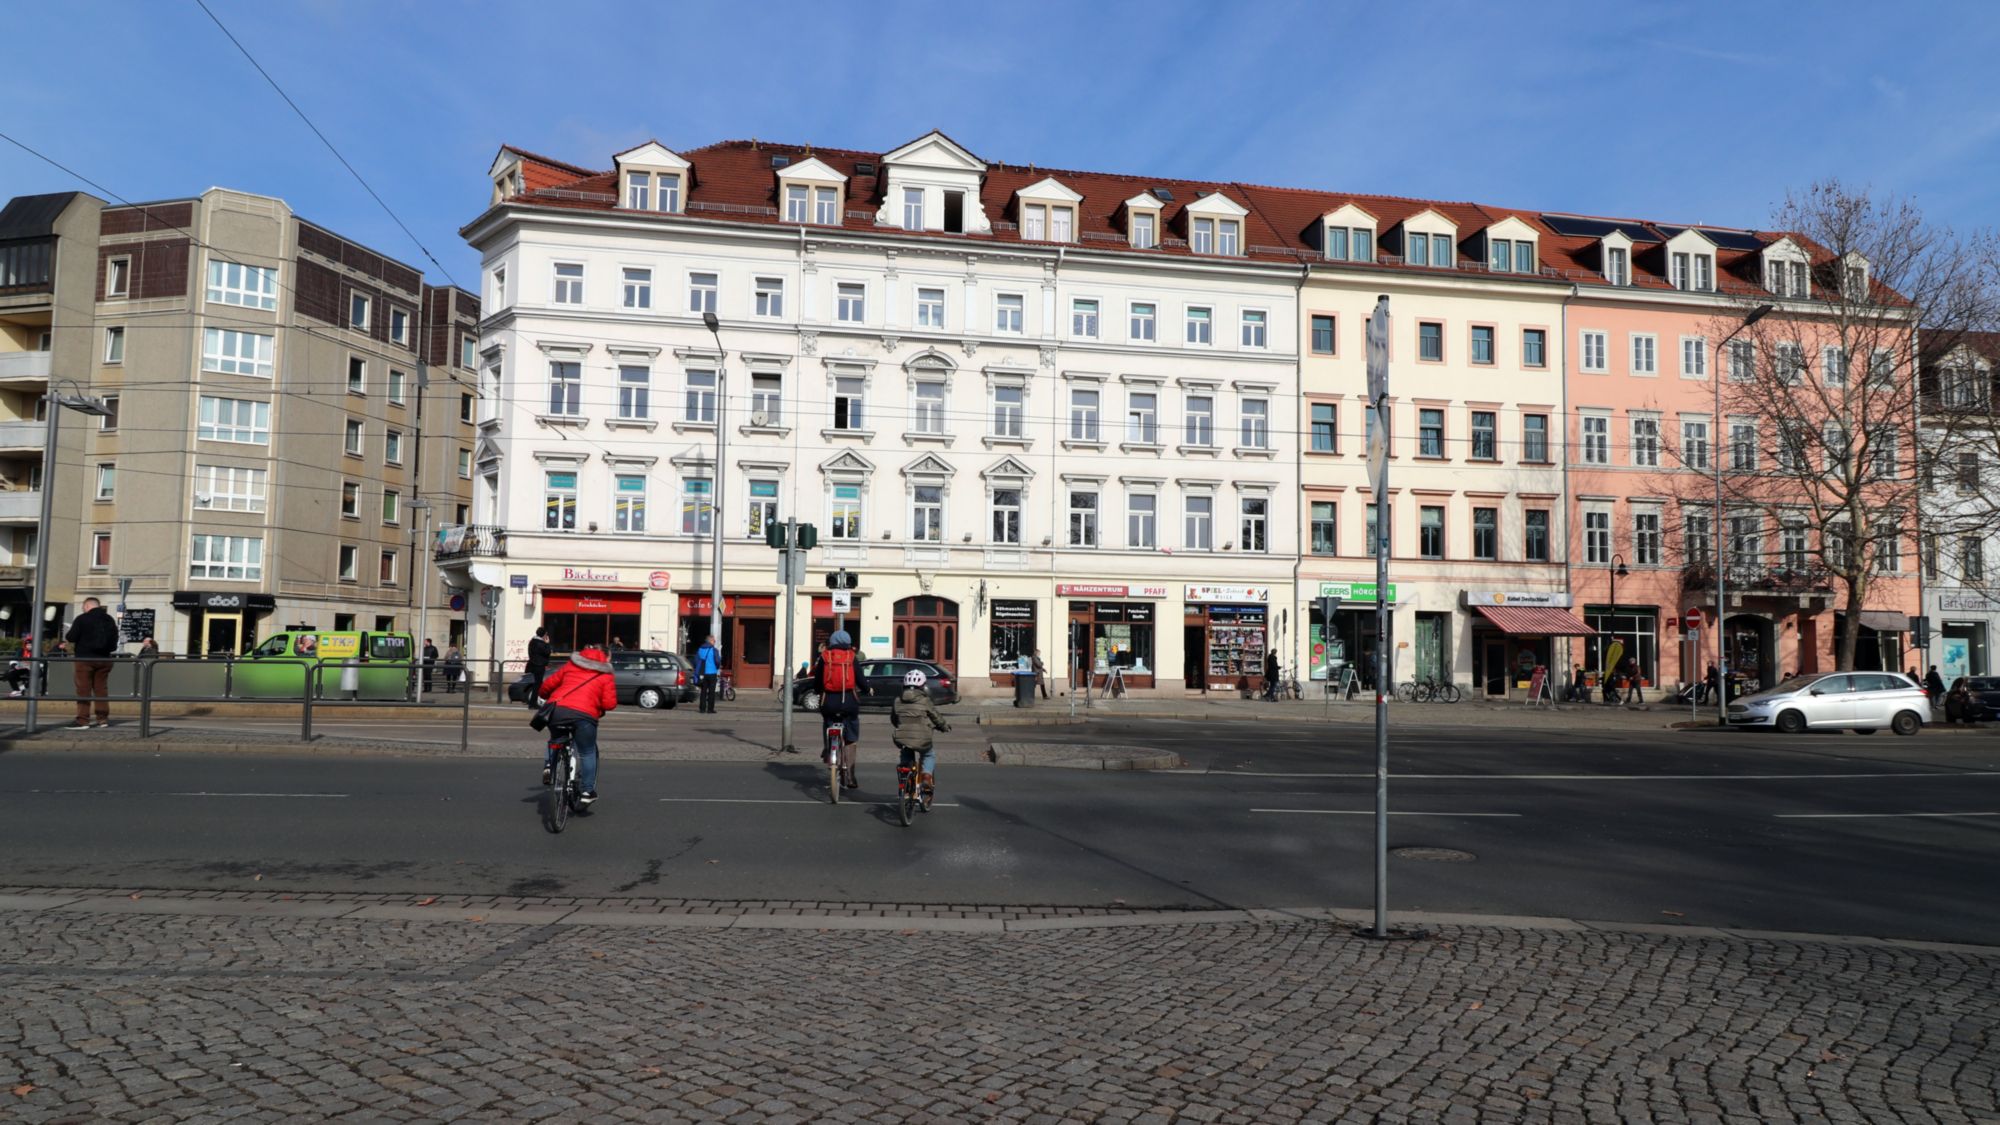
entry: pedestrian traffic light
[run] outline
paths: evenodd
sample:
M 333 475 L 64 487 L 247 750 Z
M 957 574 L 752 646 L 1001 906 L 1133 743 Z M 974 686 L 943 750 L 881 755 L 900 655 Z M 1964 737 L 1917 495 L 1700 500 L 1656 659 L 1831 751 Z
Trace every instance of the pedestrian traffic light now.
M 815 525 L 808 523 L 801 523 L 796 525 L 794 549 L 809 550 L 815 547 L 817 543 L 817 530 Z
M 774 520 L 766 523 L 766 540 L 767 546 L 781 550 L 786 549 L 786 526 Z

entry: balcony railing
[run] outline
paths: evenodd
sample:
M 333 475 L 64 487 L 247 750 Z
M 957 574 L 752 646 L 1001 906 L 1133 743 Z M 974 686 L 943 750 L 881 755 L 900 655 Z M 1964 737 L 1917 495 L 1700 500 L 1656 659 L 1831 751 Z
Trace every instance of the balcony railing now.
M 0 380 L 29 379 L 48 379 L 51 373 L 51 353 L 47 351 L 0 352 Z
M 1764 593 L 1785 594 L 1826 593 L 1832 589 L 1832 573 L 1823 567 L 1810 565 L 1796 568 L 1755 564 L 1730 564 L 1725 575 L 1731 590 L 1741 593 Z M 1704 563 L 1684 567 L 1682 571 L 1682 590 L 1687 591 L 1712 591 L 1716 581 L 1715 566 Z
M 505 558 L 507 554 L 506 545 L 507 530 L 501 527 L 486 525 L 453 525 L 442 528 L 437 532 L 436 557 L 438 561 L 477 557 Z
M 41 494 L 39 490 L 17 490 L 13 491 L 0 491 L 0 521 L 21 521 L 38 522 L 41 514 Z
M 0 423 L 0 449 L 32 449 L 40 452 L 45 443 L 46 423 L 39 421 L 9 421 Z

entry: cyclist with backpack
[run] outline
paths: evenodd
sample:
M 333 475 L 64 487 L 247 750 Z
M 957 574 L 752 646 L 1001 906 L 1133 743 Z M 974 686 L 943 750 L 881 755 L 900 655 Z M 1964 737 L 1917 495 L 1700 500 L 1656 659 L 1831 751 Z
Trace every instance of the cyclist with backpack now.
M 837 721 L 841 722 L 847 752 L 842 781 L 843 788 L 857 789 L 854 748 L 859 736 L 859 677 L 852 637 L 845 629 L 839 629 L 829 637 L 827 647 L 811 671 L 810 678 L 817 683 L 822 696 L 820 712 L 827 728 Z M 831 748 L 823 746 L 822 761 L 826 760 Z

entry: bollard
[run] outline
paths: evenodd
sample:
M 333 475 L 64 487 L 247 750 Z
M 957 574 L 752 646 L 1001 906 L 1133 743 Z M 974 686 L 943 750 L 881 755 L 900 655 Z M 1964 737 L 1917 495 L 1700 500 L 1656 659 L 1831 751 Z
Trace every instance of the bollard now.
M 317 677 L 317 667 L 308 665 L 301 669 L 306 674 L 302 676 L 303 687 L 302 728 L 302 741 L 308 743 L 313 740 L 312 725 L 313 701 Z

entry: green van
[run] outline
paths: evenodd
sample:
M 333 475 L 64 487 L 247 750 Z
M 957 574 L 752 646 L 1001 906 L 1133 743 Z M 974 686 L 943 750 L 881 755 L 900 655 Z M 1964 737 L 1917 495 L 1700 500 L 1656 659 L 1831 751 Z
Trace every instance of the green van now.
M 235 690 L 239 696 L 298 699 L 302 694 L 308 668 L 315 674 L 316 698 L 337 699 L 349 697 L 380 700 L 403 700 L 409 697 L 415 647 L 410 633 L 355 631 L 304 631 L 272 634 L 238 662 L 234 671 Z M 360 667 L 343 667 L 349 661 L 360 662 Z

